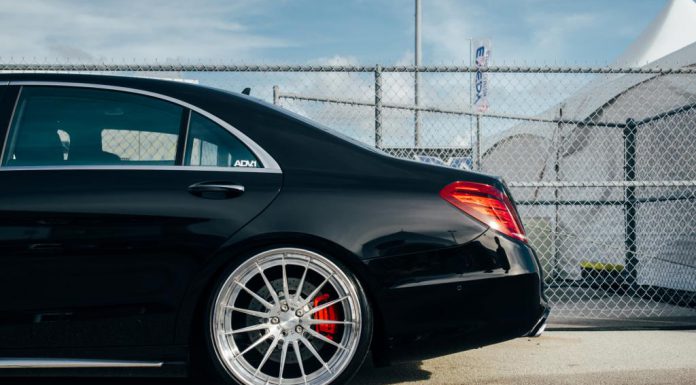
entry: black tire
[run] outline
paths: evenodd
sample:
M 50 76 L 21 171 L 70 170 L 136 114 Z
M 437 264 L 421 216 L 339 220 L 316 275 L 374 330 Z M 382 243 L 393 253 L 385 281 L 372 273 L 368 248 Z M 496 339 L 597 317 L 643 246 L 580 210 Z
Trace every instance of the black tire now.
M 339 268 L 355 289 L 359 306 L 362 326 L 349 363 L 342 369 L 340 374 L 327 382 L 321 382 L 320 385 L 339 385 L 348 383 L 360 369 L 368 354 L 373 334 L 373 328 L 374 322 L 372 310 L 363 288 L 358 278 L 342 263 L 330 255 L 304 248 L 291 247 L 295 250 L 301 250 L 322 256 Z M 214 367 L 216 374 L 228 384 L 252 385 L 251 381 L 245 383 L 243 378 L 236 377 L 220 358 L 213 337 L 212 326 L 214 322 L 214 316 L 216 300 L 220 296 L 225 284 L 236 270 L 253 259 L 272 250 L 279 250 L 284 248 L 271 248 L 250 254 L 242 258 L 238 258 L 227 267 L 218 278 L 209 296 L 204 319 L 202 333 L 210 363 L 209 367 Z

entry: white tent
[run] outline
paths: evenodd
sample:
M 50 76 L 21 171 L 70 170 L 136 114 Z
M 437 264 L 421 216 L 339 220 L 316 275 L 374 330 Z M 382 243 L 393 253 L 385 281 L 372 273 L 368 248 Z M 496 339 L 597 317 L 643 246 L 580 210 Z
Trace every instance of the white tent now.
M 509 181 L 621 181 L 624 177 L 623 132 L 621 128 L 597 127 L 596 123 L 623 123 L 629 118 L 639 120 L 696 103 L 696 80 L 694 75 L 607 74 L 600 75 L 562 103 L 538 116 L 547 119 L 557 118 L 562 108 L 563 119 L 584 122 L 590 124 L 560 125 L 553 123 L 524 122 L 482 142 L 482 163 L 484 171 L 502 175 Z M 696 237 L 693 232 L 696 227 L 692 202 L 676 201 L 664 203 L 639 205 L 637 222 L 638 281 L 642 284 L 696 292 Z M 622 264 L 625 250 L 623 206 L 603 206 L 589 207 L 567 206 L 560 209 L 559 224 L 561 241 L 554 244 L 542 240 L 548 259 L 562 255 L 561 271 L 569 278 L 576 279 L 580 276 L 579 263 L 587 260 Z M 696 180 L 696 110 L 689 110 L 672 118 L 659 120 L 641 127 L 637 138 L 636 181 L 677 180 Z M 689 0 L 670 0 L 663 10 L 637 39 L 614 63 L 615 67 L 634 67 L 677 68 L 696 64 L 696 2 Z M 582 189 L 560 189 L 558 198 L 569 200 L 622 200 L 625 192 L 620 188 L 586 188 Z M 549 223 L 554 221 L 557 214 L 553 206 L 524 208 L 531 223 Z M 552 189 L 525 189 L 515 191 L 517 199 L 555 199 Z M 672 188 L 638 188 L 638 197 L 677 195 L 689 191 Z M 537 229 L 542 225 L 533 225 L 537 238 L 550 237 L 551 232 Z M 557 162 L 561 170 L 557 176 L 554 168 Z
M 669 0 L 664 8 L 645 30 L 615 61 L 610 67 L 621 68 L 643 67 L 650 68 L 679 68 L 696 64 L 696 0 Z M 591 82 L 562 103 L 565 120 L 581 120 L 590 116 L 611 100 L 635 85 L 655 76 L 650 74 L 625 76 L 625 74 L 606 74 Z M 522 134 L 540 135 L 550 140 L 555 126 L 541 127 L 537 124 L 522 124 L 500 134 L 484 139 L 481 150 L 485 152 L 500 141 L 515 135 Z M 555 106 L 538 117 L 549 119 L 558 118 L 559 106 Z
M 662 11 L 636 40 L 629 47 L 624 53 L 617 58 L 615 65 L 623 67 L 638 67 L 645 66 L 664 58 L 696 42 L 696 2 L 692 0 L 671 0 Z M 685 57 L 674 57 L 673 65 L 681 66 L 693 64 L 693 57 L 683 56 Z M 679 58 L 685 60 L 680 62 Z

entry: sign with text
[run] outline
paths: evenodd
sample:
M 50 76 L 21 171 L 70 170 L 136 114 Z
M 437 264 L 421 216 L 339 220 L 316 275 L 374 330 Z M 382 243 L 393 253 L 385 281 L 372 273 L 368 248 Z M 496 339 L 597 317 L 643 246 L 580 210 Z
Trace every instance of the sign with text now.
M 475 92 L 474 105 L 477 112 L 485 112 L 489 109 L 488 93 L 489 83 L 488 74 L 482 71 L 482 69 L 490 65 L 491 46 L 489 39 L 484 39 L 476 42 L 473 46 L 476 71 L 473 88 Z

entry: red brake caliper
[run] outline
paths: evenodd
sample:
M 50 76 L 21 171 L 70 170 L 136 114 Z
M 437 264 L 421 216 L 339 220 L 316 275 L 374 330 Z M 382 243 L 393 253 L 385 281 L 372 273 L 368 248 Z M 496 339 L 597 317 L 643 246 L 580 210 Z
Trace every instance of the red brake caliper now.
M 336 321 L 337 319 L 335 305 L 332 305 L 315 313 L 313 318 L 319 320 L 325 320 Z M 315 330 L 333 341 L 337 330 L 337 324 L 318 324 L 314 326 Z M 326 302 L 329 298 L 329 294 L 325 293 L 318 296 L 314 299 L 314 307 L 320 306 L 322 303 Z

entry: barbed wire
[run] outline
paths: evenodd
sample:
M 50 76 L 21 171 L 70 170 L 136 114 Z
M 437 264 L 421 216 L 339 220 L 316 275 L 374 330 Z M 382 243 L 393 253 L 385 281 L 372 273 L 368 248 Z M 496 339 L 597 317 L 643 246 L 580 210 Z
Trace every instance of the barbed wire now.
M 375 72 L 379 66 L 361 65 L 275 65 L 215 64 L 152 64 L 140 63 L 130 64 L 100 63 L 67 63 L 63 64 L 47 63 L 0 63 L 0 71 L 42 71 L 117 72 L 267 72 Z M 632 67 L 590 67 L 570 66 L 566 67 L 532 66 L 494 66 L 477 68 L 473 66 L 380 66 L 381 72 L 400 72 L 447 73 L 474 73 L 478 71 L 494 73 L 576 73 L 599 74 L 692 74 L 696 73 L 696 68 L 692 67 L 670 68 Z
M 623 187 L 696 187 L 696 180 L 674 181 L 663 180 L 659 181 L 562 181 L 556 182 L 552 181 L 526 182 L 521 182 L 517 181 L 508 183 L 509 187 L 526 188 L 534 188 L 538 187 L 549 188 L 560 188 L 603 187 L 607 188 L 616 187 L 618 188 Z

